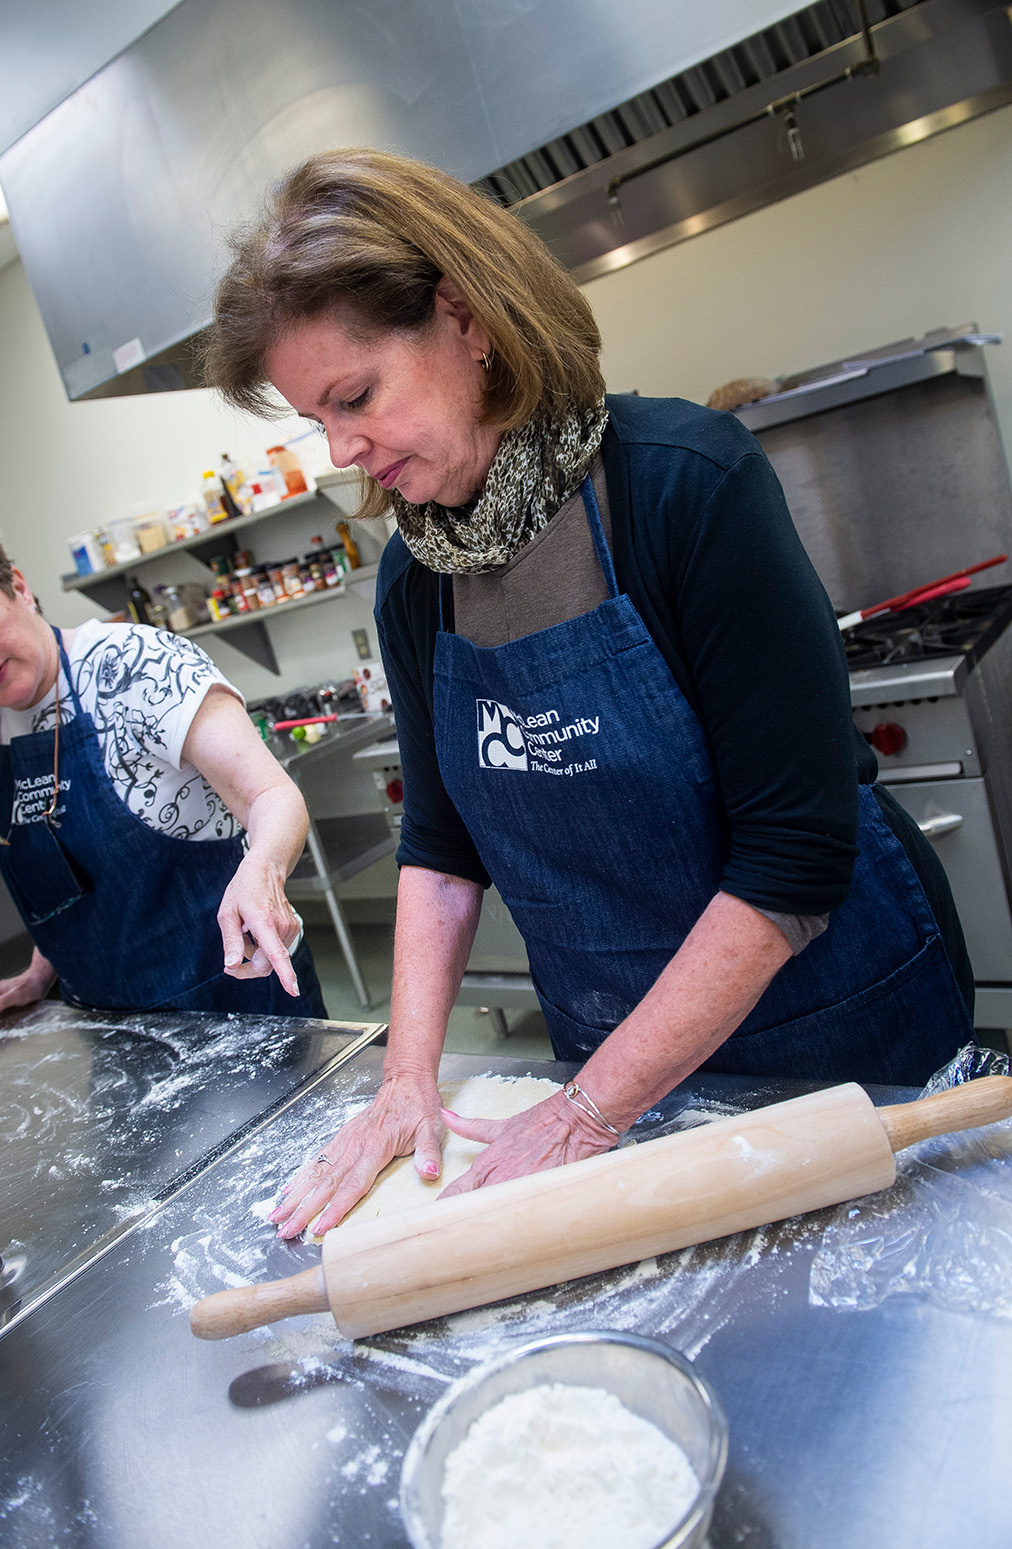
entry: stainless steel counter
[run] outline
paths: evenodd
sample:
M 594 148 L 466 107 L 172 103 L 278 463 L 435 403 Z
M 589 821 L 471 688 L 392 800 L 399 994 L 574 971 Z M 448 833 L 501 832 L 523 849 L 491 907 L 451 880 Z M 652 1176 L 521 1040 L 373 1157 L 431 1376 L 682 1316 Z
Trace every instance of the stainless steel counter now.
M 929 1297 L 896 1297 L 864 1312 L 813 1304 L 809 1274 L 834 1225 L 830 1211 L 354 1345 L 341 1340 L 330 1317 L 303 1317 L 215 1345 L 195 1341 L 186 1322 L 191 1301 L 222 1286 L 292 1273 L 318 1258 L 318 1249 L 280 1244 L 265 1219 L 279 1183 L 377 1087 L 382 1051 L 366 1047 L 176 1187 L 83 1272 L 0 1337 L 0 1540 L 12 1549 L 78 1545 L 94 1549 L 321 1549 L 405 1549 L 396 1504 L 400 1464 L 410 1433 L 446 1383 L 501 1346 L 566 1327 L 636 1327 L 685 1349 L 714 1383 L 729 1415 L 730 1462 L 711 1533 L 712 1549 L 936 1549 L 958 1543 L 1005 1549 L 1012 1535 L 1002 1466 L 1012 1430 L 1012 1321 L 945 1309 Z M 697 1076 L 642 1125 L 648 1133 L 795 1095 L 810 1085 Z M 571 1066 L 453 1056 L 443 1066 L 448 1078 L 486 1071 L 563 1077 Z M 1012 1141 L 1003 1132 L 958 1181 L 967 1191 L 1012 1166 Z M 878 1089 L 876 1101 L 909 1095 Z
M 335 1067 L 382 1026 L 272 1017 L 224 1017 L 201 1014 L 107 1015 L 79 1012 L 52 1000 L 0 1021 L 0 1133 L 4 1145 L 0 1179 L 0 1330 L 9 1325 L 134 1221 L 149 1213 L 178 1180 L 321 1071 Z

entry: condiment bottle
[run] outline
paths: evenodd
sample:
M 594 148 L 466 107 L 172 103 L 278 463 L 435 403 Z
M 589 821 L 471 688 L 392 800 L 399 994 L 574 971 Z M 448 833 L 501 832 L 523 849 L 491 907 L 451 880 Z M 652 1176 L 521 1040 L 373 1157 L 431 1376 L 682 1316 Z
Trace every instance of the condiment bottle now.
M 128 583 L 128 611 L 133 622 L 137 624 L 151 624 L 151 619 L 150 609 L 152 604 L 151 596 L 134 576 Z
M 226 453 L 223 453 L 219 469 L 219 474 L 223 488 L 223 497 L 227 506 L 230 500 L 234 509 L 231 514 L 236 515 L 247 515 L 250 510 L 250 499 L 243 472 Z
M 275 590 L 266 566 L 259 566 L 254 573 L 256 581 L 258 595 L 261 607 L 273 607 L 276 602 Z
M 223 502 L 223 492 L 220 480 L 213 469 L 204 471 L 202 478 L 202 487 L 203 497 L 209 520 L 212 525 L 227 519 L 229 513 Z
M 341 538 L 344 550 L 347 556 L 348 564 L 351 569 L 358 569 L 361 565 L 361 560 L 358 548 L 351 534 L 350 528 L 347 522 L 340 521 L 335 524 L 337 532 Z

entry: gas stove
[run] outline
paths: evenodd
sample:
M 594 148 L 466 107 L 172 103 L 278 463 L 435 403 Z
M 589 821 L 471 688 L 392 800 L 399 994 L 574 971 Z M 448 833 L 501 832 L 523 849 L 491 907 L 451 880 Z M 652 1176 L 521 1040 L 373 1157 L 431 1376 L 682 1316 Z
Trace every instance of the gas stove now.
M 857 670 L 962 656 L 968 669 L 976 664 L 1012 621 L 1012 584 L 955 593 L 899 612 L 864 621 L 845 632 L 844 641 L 849 669 Z
M 878 756 L 879 776 L 931 840 L 947 872 L 964 930 L 977 984 L 977 1026 L 1012 1028 L 1012 626 L 1012 584 L 961 592 L 856 625 L 844 634 L 855 723 Z

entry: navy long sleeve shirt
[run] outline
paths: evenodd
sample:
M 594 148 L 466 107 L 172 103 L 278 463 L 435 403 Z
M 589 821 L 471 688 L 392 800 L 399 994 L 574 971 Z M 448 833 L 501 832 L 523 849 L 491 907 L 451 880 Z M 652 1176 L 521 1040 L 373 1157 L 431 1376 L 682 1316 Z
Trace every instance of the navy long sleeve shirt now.
M 875 757 L 853 726 L 843 645 L 832 607 L 794 529 L 779 482 L 754 437 L 733 417 L 681 400 L 609 397 L 610 418 L 601 448 L 611 512 L 612 547 L 619 588 L 628 594 L 706 733 L 724 808 L 726 852 L 721 888 L 757 907 L 787 914 L 823 915 L 846 899 L 857 852 L 858 784 L 875 780 Z M 433 651 L 439 625 L 437 577 L 414 559 L 396 534 L 380 561 L 375 616 L 396 719 L 405 795 L 398 861 L 489 884 L 489 878 L 440 778 L 433 734 Z

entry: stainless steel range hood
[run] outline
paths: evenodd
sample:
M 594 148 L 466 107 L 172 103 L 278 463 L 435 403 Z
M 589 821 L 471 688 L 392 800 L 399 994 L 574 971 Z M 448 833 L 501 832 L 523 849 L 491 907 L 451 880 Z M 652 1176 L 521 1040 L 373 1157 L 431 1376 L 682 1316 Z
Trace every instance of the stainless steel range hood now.
M 1012 6 L 977 0 L 869 0 L 872 57 L 856 27 L 855 4 L 833 0 L 808 7 L 789 22 L 767 30 L 489 176 L 483 185 L 502 202 L 514 206 L 580 281 L 588 280 L 1012 101 Z
M 1008 7 L 985 0 L 867 0 L 879 72 L 803 95 L 866 56 L 855 0 L 821 0 L 788 18 L 775 0 L 714 0 L 706 7 L 640 0 L 620 13 L 605 0 L 243 0 L 185 0 L 0 156 L 0 176 L 20 250 L 70 399 L 200 386 L 193 347 L 207 321 L 227 230 L 254 213 L 265 185 L 299 158 L 329 143 L 371 143 L 427 158 L 485 186 L 535 227 L 579 278 L 589 278 L 1012 99 L 1012 31 Z M 763 30 L 708 58 L 697 53 L 707 30 L 726 39 L 730 12 L 754 17 Z M 792 159 L 787 117 L 777 112 L 737 127 L 772 103 L 801 94 L 795 115 L 803 160 Z
M 0 156 L 0 178 L 11 212 L 13 230 L 70 398 L 193 385 L 192 336 L 208 320 L 214 279 L 223 266 L 223 234 L 254 214 L 266 185 L 306 154 L 332 144 L 373 144 L 431 160 L 471 180 L 676 70 L 683 69 L 761 24 L 776 22 L 793 9 L 785 0 L 639 0 L 619 11 L 611 0 L 183 0 L 148 31 L 33 126 Z M 60 29 L 43 30 L 55 0 L 39 0 L 25 12 L 43 53 Z M 10 51 L 0 54 L 0 96 Z

